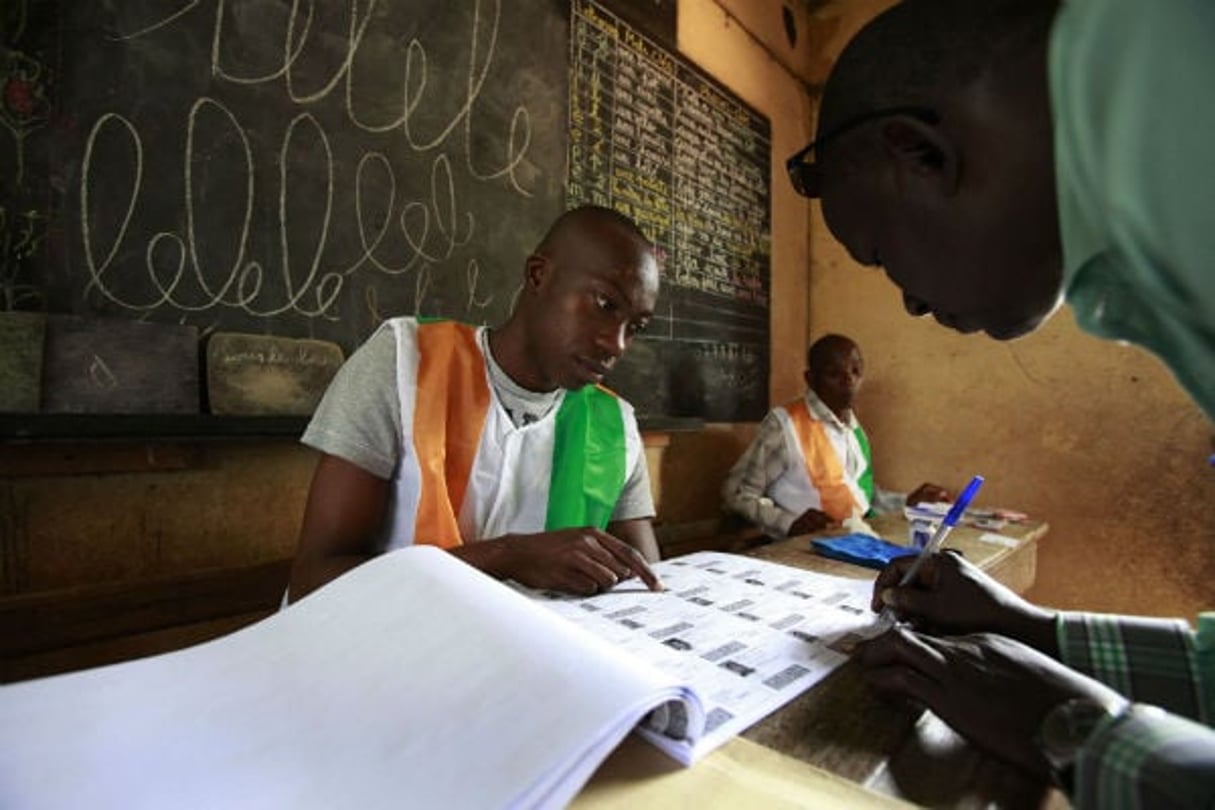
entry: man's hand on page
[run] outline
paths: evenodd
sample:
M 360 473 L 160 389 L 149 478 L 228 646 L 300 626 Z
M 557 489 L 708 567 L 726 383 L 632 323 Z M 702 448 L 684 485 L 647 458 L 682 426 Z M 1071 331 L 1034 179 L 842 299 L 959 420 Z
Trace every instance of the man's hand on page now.
M 652 591 L 662 590 L 662 585 L 640 553 L 628 544 L 599 529 L 587 527 L 539 533 L 508 535 L 471 546 L 495 544 L 494 559 L 482 570 L 533 588 L 556 590 L 581 595 L 589 595 L 609 590 L 619 582 L 636 576 Z

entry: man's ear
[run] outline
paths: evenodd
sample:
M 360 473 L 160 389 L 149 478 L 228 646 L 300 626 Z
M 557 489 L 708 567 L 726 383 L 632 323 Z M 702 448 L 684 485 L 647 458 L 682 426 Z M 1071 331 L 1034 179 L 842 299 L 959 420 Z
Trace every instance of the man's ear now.
M 952 196 L 958 189 L 961 171 L 959 151 L 953 141 L 939 127 L 909 115 L 896 115 L 881 123 L 879 134 L 881 147 L 893 165 L 900 190 L 909 191 L 915 188 L 945 196 Z
M 530 254 L 525 261 L 525 282 L 524 286 L 526 290 L 537 291 L 544 286 L 551 274 L 551 262 L 549 258 L 541 254 Z

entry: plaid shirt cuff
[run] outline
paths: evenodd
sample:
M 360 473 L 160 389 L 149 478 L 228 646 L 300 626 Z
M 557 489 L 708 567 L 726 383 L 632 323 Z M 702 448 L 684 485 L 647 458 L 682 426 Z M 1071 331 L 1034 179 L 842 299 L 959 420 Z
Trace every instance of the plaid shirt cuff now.
M 1195 634 L 1184 620 L 1078 613 L 1061 613 L 1057 625 L 1057 638 L 1062 662 L 1074 669 L 1099 680 L 1133 701 L 1160 706 L 1171 712 L 1202 721 L 1207 718 L 1200 668 L 1201 657 L 1195 643 Z
M 1077 759 L 1072 802 L 1078 810 L 1093 808 L 1194 808 L 1215 806 L 1215 730 L 1151 706 L 1133 705 L 1128 711 L 1099 727 L 1080 751 Z

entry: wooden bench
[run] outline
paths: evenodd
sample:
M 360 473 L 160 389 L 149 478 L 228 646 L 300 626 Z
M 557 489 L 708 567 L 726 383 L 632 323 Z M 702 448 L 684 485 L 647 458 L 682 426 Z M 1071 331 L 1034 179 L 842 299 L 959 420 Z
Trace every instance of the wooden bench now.
M 674 524 L 655 524 L 655 532 L 663 559 L 705 550 L 741 553 L 771 541 L 758 528 L 736 515 L 724 514 L 719 517 Z
M 222 635 L 268 616 L 278 608 L 288 580 L 291 560 L 281 560 L 244 567 L 206 570 L 177 576 L 0 597 L 0 683 L 91 667 L 173 650 Z

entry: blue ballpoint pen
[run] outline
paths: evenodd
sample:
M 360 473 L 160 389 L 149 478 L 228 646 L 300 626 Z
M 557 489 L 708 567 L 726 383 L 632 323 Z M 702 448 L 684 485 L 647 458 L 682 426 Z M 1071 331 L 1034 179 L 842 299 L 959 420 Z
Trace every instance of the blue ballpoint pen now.
M 975 475 L 952 506 L 936 531 L 922 549 L 913 563 L 900 580 L 899 588 L 912 582 L 926 560 L 937 551 L 952 529 L 960 519 L 984 481 L 983 475 Z M 892 607 L 886 606 L 879 616 L 879 623 L 894 624 L 896 620 Z

